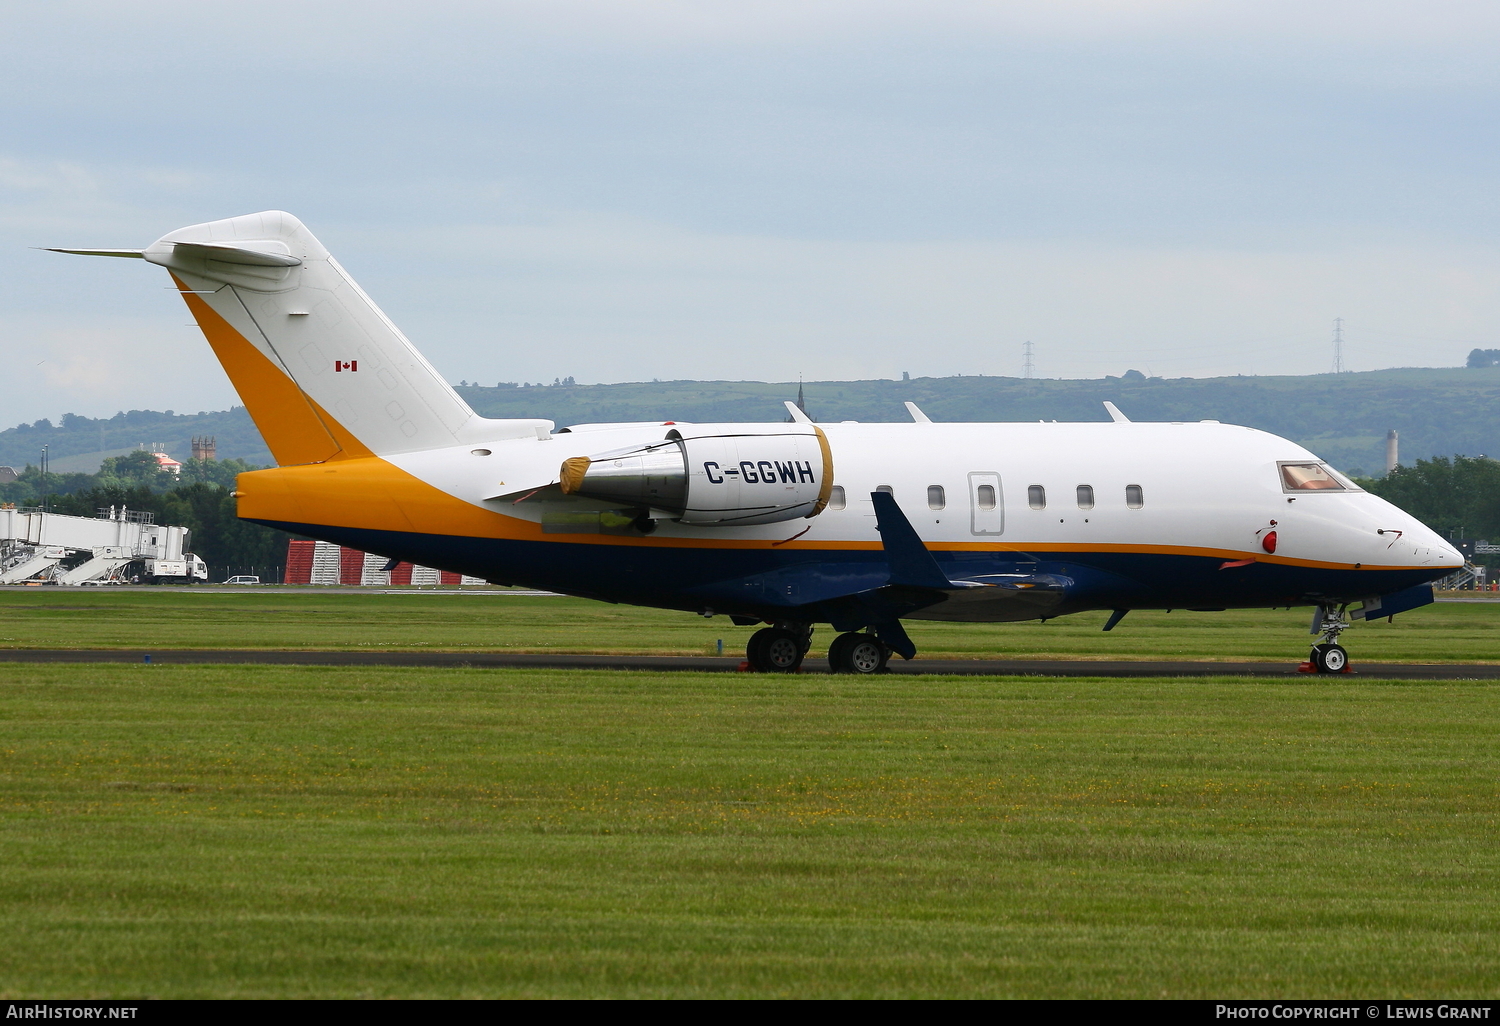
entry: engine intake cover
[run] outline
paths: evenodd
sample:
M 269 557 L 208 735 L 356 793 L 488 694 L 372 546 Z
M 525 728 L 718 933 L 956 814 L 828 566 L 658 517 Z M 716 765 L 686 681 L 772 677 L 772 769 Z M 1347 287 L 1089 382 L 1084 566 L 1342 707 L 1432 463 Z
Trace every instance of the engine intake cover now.
M 833 483 L 832 455 L 826 438 L 815 425 L 681 425 L 669 433 L 664 441 L 564 461 L 560 474 L 562 492 L 629 507 L 658 509 L 669 513 L 685 525 L 722 526 L 763 524 L 815 516 L 825 508 Z

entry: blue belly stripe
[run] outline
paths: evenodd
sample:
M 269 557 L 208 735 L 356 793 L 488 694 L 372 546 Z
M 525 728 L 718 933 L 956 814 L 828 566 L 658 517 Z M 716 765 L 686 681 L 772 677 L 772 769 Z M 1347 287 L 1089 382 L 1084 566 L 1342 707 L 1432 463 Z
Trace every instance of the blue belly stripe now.
M 792 607 L 814 622 L 827 622 L 834 614 L 824 605 L 839 596 L 882 586 L 890 576 L 883 551 L 870 549 L 788 550 L 589 545 L 385 531 L 270 521 L 254 522 L 416 564 L 461 573 L 502 584 L 515 584 L 620 603 L 700 612 L 705 609 L 766 619 L 785 618 Z M 956 581 L 988 574 L 1048 574 L 1070 579 L 1066 600 L 1053 616 L 1088 610 L 1130 608 L 1253 608 L 1349 601 L 1398 592 L 1440 578 L 1447 570 L 1430 568 L 1390 570 L 1328 569 L 1259 562 L 1221 572 L 1221 557 L 1154 553 L 1080 552 L 1050 553 L 1034 562 L 1014 552 L 933 552 L 941 569 Z

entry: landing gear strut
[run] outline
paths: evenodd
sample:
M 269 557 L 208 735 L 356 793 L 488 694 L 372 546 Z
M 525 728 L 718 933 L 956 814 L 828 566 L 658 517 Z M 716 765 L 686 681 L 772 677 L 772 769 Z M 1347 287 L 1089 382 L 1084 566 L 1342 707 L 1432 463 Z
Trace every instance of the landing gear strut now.
M 1345 608 L 1328 605 L 1320 605 L 1315 613 L 1309 633 L 1316 635 L 1322 633 L 1322 641 L 1313 645 L 1307 662 L 1299 666 L 1300 672 L 1327 673 L 1350 673 L 1347 651 L 1337 642 L 1340 636 L 1351 624 L 1342 616 Z
M 830 646 L 828 656 L 831 670 L 835 673 L 873 674 L 884 671 L 893 651 L 872 634 L 857 632 L 840 634 Z
M 811 644 L 812 629 L 810 625 L 786 623 L 760 630 L 751 636 L 747 645 L 746 656 L 751 668 L 757 672 L 778 673 L 793 673 L 797 672 Z

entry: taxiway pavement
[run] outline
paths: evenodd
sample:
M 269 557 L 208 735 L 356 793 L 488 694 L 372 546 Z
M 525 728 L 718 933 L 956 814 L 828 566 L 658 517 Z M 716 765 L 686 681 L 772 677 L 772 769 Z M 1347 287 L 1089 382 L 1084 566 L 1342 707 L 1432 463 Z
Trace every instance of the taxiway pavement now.
M 148 650 L 48 649 L 44 650 L 0 650 L 0 663 L 127 663 L 159 665 L 230 664 L 401 667 L 448 667 L 635 670 L 643 671 L 738 672 L 744 661 L 738 657 L 540 654 L 468 652 L 228 650 Z M 979 676 L 1104 677 L 1122 678 L 1223 676 L 1287 678 L 1302 677 L 1295 662 L 1217 662 L 1056 660 L 944 660 L 919 658 L 911 661 L 893 660 L 888 668 L 891 673 Z M 1439 664 L 1357 663 L 1349 676 L 1386 679 L 1431 680 L 1500 679 L 1500 664 Z M 802 673 L 830 673 L 824 660 L 809 659 Z

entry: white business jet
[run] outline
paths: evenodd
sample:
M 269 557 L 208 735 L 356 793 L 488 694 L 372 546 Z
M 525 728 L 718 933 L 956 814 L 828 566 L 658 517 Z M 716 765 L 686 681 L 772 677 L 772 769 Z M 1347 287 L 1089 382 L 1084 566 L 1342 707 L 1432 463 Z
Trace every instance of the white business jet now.
M 616 602 L 730 616 L 737 626 L 766 625 L 749 639 L 746 658 L 756 671 L 793 672 L 804 662 L 816 623 L 833 625 L 829 662 L 835 672 L 877 673 L 894 654 L 916 654 L 902 619 L 1005 623 L 1107 609 L 1109 631 L 1131 610 L 1315 606 L 1308 670 L 1346 672 L 1347 654 L 1337 641 L 1352 617 L 1385 617 L 1432 601 L 1431 582 L 1464 566 L 1460 554 L 1415 518 L 1361 489 L 1300 445 L 1256 429 L 1213 422 L 1133 423 L 1109 403 L 1109 423 L 933 423 L 909 402 L 910 424 L 815 424 L 789 403 L 794 421 L 753 424 L 621 423 L 555 427 L 550 420 L 491 420 L 476 415 L 295 217 L 275 210 L 181 228 L 142 250 L 61 249 L 57 252 L 136 258 L 167 268 L 279 465 L 238 477 L 239 517 L 388 557 L 484 578 Z

